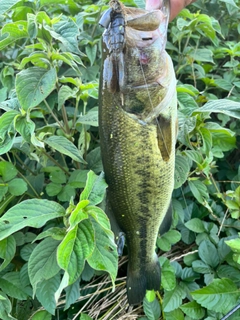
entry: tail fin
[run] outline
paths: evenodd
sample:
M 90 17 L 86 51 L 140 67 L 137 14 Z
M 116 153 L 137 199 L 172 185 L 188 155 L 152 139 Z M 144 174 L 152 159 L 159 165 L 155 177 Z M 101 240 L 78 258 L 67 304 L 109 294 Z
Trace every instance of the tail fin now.
M 128 264 L 127 283 L 127 295 L 129 304 L 132 305 L 138 304 L 142 302 L 145 296 L 147 290 L 156 290 L 156 291 L 160 289 L 161 278 L 160 265 L 156 255 L 156 259 L 152 262 L 144 265 L 144 264 L 139 267 L 141 268 L 137 270 L 133 270 L 131 264 Z

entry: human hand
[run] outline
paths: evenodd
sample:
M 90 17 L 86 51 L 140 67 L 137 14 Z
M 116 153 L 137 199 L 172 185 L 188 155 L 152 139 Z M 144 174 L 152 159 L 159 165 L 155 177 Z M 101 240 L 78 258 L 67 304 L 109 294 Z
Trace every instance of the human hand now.
M 170 2 L 170 8 L 171 12 L 170 13 L 170 17 L 169 21 L 172 21 L 178 14 L 178 13 L 188 5 L 195 1 L 196 0 L 169 0 Z M 153 10 L 160 9 L 162 5 L 163 0 L 146 0 L 146 10 Z

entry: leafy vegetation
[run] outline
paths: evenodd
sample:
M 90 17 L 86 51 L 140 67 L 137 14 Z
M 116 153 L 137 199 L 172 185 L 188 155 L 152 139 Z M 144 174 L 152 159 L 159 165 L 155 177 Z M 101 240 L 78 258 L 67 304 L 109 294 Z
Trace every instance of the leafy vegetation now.
M 178 81 L 179 121 L 179 132 L 177 146 L 175 182 L 173 197 L 174 219 L 172 229 L 156 241 L 162 269 L 162 286 L 159 293 L 148 292 L 142 306 L 128 308 L 125 291 L 126 257 L 118 258 L 113 234 L 104 211 L 104 194 L 107 186 L 103 178 L 98 133 L 98 82 L 101 53 L 100 41 L 102 30 L 97 23 L 102 11 L 107 8 L 108 1 L 36 0 L 0 0 L 0 160 L 0 318 L 4 320 L 77 319 L 161 319 L 220 319 L 240 302 L 240 238 L 240 165 L 239 161 L 240 127 L 239 59 L 240 55 L 239 0 L 217 1 L 200 0 L 188 9 L 184 9 L 169 26 L 169 41 L 166 47 L 173 60 Z M 127 5 L 145 6 L 143 0 L 122 1 Z M 237 310 L 229 319 L 237 319 L 240 315 Z

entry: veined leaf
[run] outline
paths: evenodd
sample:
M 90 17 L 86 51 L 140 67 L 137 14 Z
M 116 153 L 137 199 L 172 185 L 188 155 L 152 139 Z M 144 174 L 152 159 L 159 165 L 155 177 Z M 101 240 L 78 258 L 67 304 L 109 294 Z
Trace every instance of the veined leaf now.
M 50 320 L 52 319 L 52 315 L 47 311 L 45 310 L 41 310 L 39 311 L 38 311 L 32 315 L 33 316 L 29 319 L 32 320 Z
M 86 185 L 83 191 L 80 196 L 80 200 L 89 200 L 91 205 L 96 205 L 102 202 L 103 199 L 105 194 L 105 190 L 107 187 L 107 185 L 104 179 L 104 175 L 103 173 L 98 176 L 92 171 L 90 170 L 87 176 L 87 180 Z
M 208 194 L 207 187 L 199 180 L 191 180 L 189 181 L 188 181 L 191 191 L 194 196 L 200 203 L 204 203 L 208 197 L 209 196 Z
M 115 282 L 117 274 L 118 264 L 118 258 L 117 247 L 114 241 L 114 236 L 112 232 L 110 234 L 105 232 L 105 231 L 96 221 L 92 220 L 93 225 L 95 234 L 95 246 L 93 252 L 87 259 L 90 266 L 96 270 L 102 270 L 108 272 L 111 278 L 114 288 L 115 286 Z
M 29 293 L 29 290 L 25 287 L 23 287 L 20 278 L 20 273 L 18 272 L 8 272 L 0 278 L 0 286 L 1 288 L 7 295 L 16 299 L 22 300 L 26 300 L 31 294 L 31 290 Z
M 65 214 L 65 210 L 62 206 L 55 202 L 47 200 L 37 199 L 33 199 L 24 201 L 10 208 L 0 219 L 0 240 L 4 239 L 11 234 L 22 229 L 27 226 L 31 227 L 38 228 L 42 227 L 46 222 L 57 217 L 61 217 Z
M 166 291 L 163 300 L 163 306 L 164 312 L 168 312 L 172 311 L 176 309 L 181 305 L 182 301 L 186 296 L 186 293 L 184 293 L 180 286 L 176 286 L 172 291 Z
M 198 252 L 199 256 L 203 262 L 214 268 L 218 265 L 220 261 L 217 250 L 213 243 L 208 240 L 205 240 L 200 243 Z
M 3 15 L 4 14 L 12 7 L 17 3 L 21 1 L 22 0 L 0 0 L 0 15 Z
M 16 242 L 14 237 L 12 236 L 10 236 L 0 241 L 0 258 L 4 260 L 3 261 L 0 266 L 0 271 L 1 271 L 10 263 L 14 256 L 16 251 Z
M 86 163 L 82 157 L 80 155 L 79 151 L 75 145 L 70 141 L 66 138 L 62 136 L 52 136 L 44 140 L 44 142 L 54 149 L 68 156 L 77 162 Z
M 203 318 L 205 314 L 205 310 L 195 301 L 191 301 L 191 302 L 186 303 L 181 306 L 180 307 L 181 310 L 192 319 L 194 319 L 198 320 L 203 319 Z
M 190 168 L 189 163 L 186 156 L 180 155 L 182 154 L 177 154 L 175 160 L 175 166 L 174 179 L 175 183 L 174 185 L 174 189 L 176 189 L 182 186 L 182 185 L 187 179 Z
M 193 298 L 202 306 L 210 310 L 217 312 L 226 313 L 234 307 L 235 307 L 239 298 L 239 294 L 240 294 L 239 290 L 233 282 L 229 279 L 214 279 L 212 283 L 209 285 L 193 292 L 192 293 Z
M 60 268 L 57 263 L 56 256 L 57 248 L 60 242 L 50 238 L 46 238 L 37 245 L 33 251 L 30 257 L 28 265 L 28 269 L 30 281 L 33 287 L 34 293 L 36 291 L 38 283 L 44 281 L 42 280 L 47 280 L 55 276 L 59 272 Z
M 224 99 L 218 99 L 220 100 L 215 100 L 207 102 L 204 106 L 194 111 L 193 114 L 198 113 L 213 113 L 211 112 L 218 113 L 222 113 L 238 119 L 240 119 L 240 102 Z
M 59 266 L 67 272 L 69 276 L 69 285 L 75 282 L 79 277 L 82 272 L 84 267 L 85 261 L 92 253 L 94 249 L 94 230 L 90 221 L 86 219 L 69 231 L 61 243 L 58 248 L 57 254 L 57 258 Z
M 0 51 L 4 49 L 6 47 L 10 45 L 20 39 L 24 38 L 28 38 L 27 26 L 27 22 L 25 21 L 15 21 L 17 22 L 9 23 L 4 25 L 1 31 L 0 42 Z M 1 1 L 0 4 L 0 11 L 2 10 Z M 11 0 L 10 4 L 12 2 Z
M 55 68 L 46 69 L 37 67 L 30 67 L 29 69 L 23 70 L 17 74 L 16 79 L 16 90 L 19 101 L 23 109 L 27 110 L 36 106 L 40 103 L 54 90 L 57 77 Z

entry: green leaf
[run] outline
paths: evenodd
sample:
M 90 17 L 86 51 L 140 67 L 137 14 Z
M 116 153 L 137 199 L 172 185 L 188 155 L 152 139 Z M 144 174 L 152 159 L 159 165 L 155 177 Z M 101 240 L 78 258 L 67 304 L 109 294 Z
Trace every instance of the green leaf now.
M 194 271 L 197 271 L 195 272 L 206 274 L 212 272 L 211 267 L 210 269 L 209 265 L 205 264 L 204 262 L 200 260 L 195 260 L 197 261 L 193 261 L 192 266 Z
M 103 199 L 105 194 L 105 190 L 107 187 L 107 185 L 104 179 L 104 175 L 103 173 L 98 176 L 92 171 L 90 170 L 87 176 L 87 180 L 86 185 L 83 191 L 80 196 L 80 200 L 89 200 L 91 205 L 96 205 L 102 202 Z
M 20 178 L 16 178 L 12 180 L 8 183 L 8 189 L 11 195 L 19 196 L 23 194 L 27 191 L 28 187 L 27 183 L 22 179 Z
M 194 218 L 190 220 L 185 223 L 185 226 L 190 230 L 197 233 L 201 233 L 206 231 L 204 225 L 203 221 L 198 218 Z
M 15 21 L 17 22 L 9 23 L 4 25 L 1 30 L 0 45 L 0 51 L 1 51 L 6 47 L 21 39 L 26 38 L 28 38 L 27 26 L 27 22 L 25 21 Z M 0 6 L 1 9 L 0 10 L 1 12 L 2 7 Z M 12 2 L 11 0 L 10 4 Z M 1 1 L 0 4 L 1 6 Z
M 91 109 L 86 115 L 82 116 L 79 117 L 76 123 L 76 126 L 78 126 L 78 124 L 82 124 L 89 125 L 96 127 L 98 127 L 98 111 L 96 110 L 91 111 Z
M 4 270 L 14 257 L 16 250 L 16 242 L 14 237 L 13 236 L 9 236 L 9 237 L 0 241 L 0 258 L 4 260 L 3 261 L 0 266 L 0 271 Z
M 52 197 L 57 195 L 61 192 L 62 188 L 63 188 L 61 184 L 50 182 L 46 187 L 46 193 L 50 196 Z
M 17 74 L 16 79 L 16 90 L 19 101 L 22 107 L 25 111 L 32 108 L 36 106 L 49 96 L 50 93 L 54 90 L 57 78 L 56 72 L 55 68 L 46 69 L 37 67 L 30 67 L 29 69 L 23 70 Z
M 79 89 L 75 88 L 73 89 L 66 85 L 62 85 L 58 93 L 58 110 L 60 110 L 64 104 L 66 100 L 70 99 L 68 98 L 76 97 L 76 94 L 78 90 Z
M 68 310 L 71 305 L 71 304 L 75 303 L 78 298 L 79 298 L 80 294 L 80 290 L 79 281 L 76 281 L 71 285 L 65 288 L 66 296 L 66 300 L 64 310 Z
M 8 272 L 0 278 L 0 286 L 3 291 L 9 296 L 16 299 L 22 300 L 26 300 L 31 294 L 27 288 L 23 287 L 20 278 L 20 273 L 18 272 Z
M 164 263 L 163 264 L 161 263 L 161 283 L 163 287 L 166 291 L 172 291 L 176 286 L 176 280 L 175 271 L 174 267 L 170 264 L 170 261 L 166 259 Z M 161 261 L 161 257 L 160 260 Z
M 209 198 L 209 194 L 208 193 L 207 188 L 203 183 L 202 181 L 198 180 L 189 180 L 188 183 L 191 191 L 194 196 L 200 203 L 204 204 L 206 200 L 207 199 Z
M 176 309 L 182 304 L 182 300 L 186 297 L 186 295 L 183 291 L 180 286 L 176 286 L 172 291 L 166 291 L 163 300 L 163 306 L 164 312 L 168 312 L 172 311 Z
M 33 315 L 30 319 L 31 320 L 50 320 L 52 319 L 52 315 L 47 311 L 45 310 L 41 310 L 39 311 L 38 311 L 35 313 Z
M 234 0 L 219 0 L 225 3 L 227 3 L 236 8 L 239 8 L 236 4 Z
M 58 248 L 57 254 L 57 258 L 59 266 L 67 272 L 69 276 L 69 284 L 74 283 L 79 277 L 82 272 L 84 267 L 85 261 L 92 253 L 94 249 L 94 230 L 90 221 L 88 220 L 83 220 L 80 224 L 75 226 L 74 228 L 69 231 L 61 243 Z
M 217 269 L 217 274 L 219 278 L 228 278 L 237 283 L 239 282 L 239 269 L 229 265 L 220 265 Z
M 213 52 L 209 49 L 203 48 L 205 49 L 195 49 L 193 52 L 189 53 L 189 56 L 193 58 L 195 60 L 202 62 L 209 62 L 214 63 L 213 58 Z
M 56 304 L 57 302 L 54 295 L 58 288 L 60 284 L 60 275 L 59 273 L 47 280 L 43 280 L 37 284 L 36 296 L 38 300 L 41 304 L 47 311 L 53 315 L 55 315 Z
M 169 231 L 159 238 L 157 240 L 157 244 L 160 249 L 164 251 L 169 251 L 171 249 L 171 245 L 176 243 L 181 240 L 181 236 L 180 232 L 179 232 L 175 230 L 171 230 Z
M 2 176 L 3 181 L 6 182 L 12 179 L 16 176 L 18 172 L 16 168 L 10 163 L 5 161 L 1 161 L 0 164 L 0 176 Z
M 165 320 L 183 320 L 185 319 L 184 316 L 183 312 L 179 309 L 176 309 L 170 312 L 165 312 Z
M 175 166 L 174 179 L 175 183 L 174 185 L 174 189 L 176 189 L 182 186 L 183 184 L 187 179 L 190 168 L 189 163 L 186 157 L 180 154 L 177 154 L 175 160 Z
M 108 272 L 110 276 L 112 281 L 113 287 L 115 287 L 115 282 L 117 274 L 118 266 L 118 258 L 117 247 L 114 241 L 114 237 L 113 233 L 109 234 L 109 232 L 106 233 L 104 229 L 95 221 L 93 219 L 92 223 L 94 228 L 95 236 L 95 246 L 92 254 L 87 258 L 87 262 L 88 262 L 90 266 L 96 270 L 99 270 Z
M 161 312 L 160 305 L 157 299 L 156 298 L 151 302 L 148 301 L 148 299 L 144 298 L 143 302 L 143 306 L 144 312 L 148 318 L 150 320 L 158 320 L 160 316 Z
M 97 49 L 97 45 L 93 45 L 93 46 L 88 45 L 88 47 L 87 45 L 85 49 L 86 51 L 87 57 L 89 58 L 91 65 L 92 66 L 96 58 Z
M 11 302 L 5 293 L 0 290 L 0 316 L 2 320 L 18 320 L 10 315 L 10 314 L 12 310 L 12 306 Z
M 35 241 L 43 239 L 46 237 L 50 237 L 49 236 L 56 240 L 62 240 L 66 234 L 66 233 L 65 229 L 57 227 L 53 227 L 51 228 L 50 228 L 45 231 L 44 231 L 37 236 L 34 240 Z
M 200 243 L 198 252 L 199 256 L 203 262 L 209 265 L 210 267 L 214 268 L 218 265 L 220 261 L 217 250 L 213 243 L 208 240 L 204 240 Z
M 204 106 L 194 111 L 200 113 L 213 113 L 211 112 L 218 113 L 222 113 L 238 119 L 240 119 L 240 102 L 224 99 L 220 99 L 218 100 L 208 101 Z
M 3 15 L 17 3 L 21 1 L 22 0 L 0 0 L 0 15 Z
M 197 303 L 209 310 L 212 310 L 216 312 L 226 313 L 234 307 L 235 307 L 239 298 L 239 290 L 233 282 L 229 279 L 214 279 L 212 283 L 207 286 L 197 290 L 191 293 L 193 297 L 197 302 Z
M 83 163 L 86 163 L 84 159 L 80 156 L 79 151 L 75 145 L 70 141 L 66 138 L 62 136 L 52 136 L 48 138 L 43 141 L 48 144 L 51 147 L 59 152 L 64 154 L 68 156 L 74 160 L 75 161 Z
M 5 112 L 0 118 L 0 143 L 4 143 L 3 142 L 7 134 L 14 132 L 13 125 L 14 118 L 20 113 L 14 110 L 10 110 L 12 111 Z
M 34 293 L 39 283 L 40 283 L 44 280 L 47 280 L 55 276 L 59 272 L 60 268 L 57 263 L 56 255 L 59 242 L 51 238 L 46 238 L 37 245 L 33 251 L 30 257 L 28 264 L 28 270 L 30 281 L 33 287 Z
M 74 21 L 69 17 L 63 16 L 63 20 L 53 25 L 53 28 L 45 24 L 44 28 L 49 31 L 49 32 L 53 38 L 59 40 L 64 46 L 66 50 L 77 54 L 81 54 L 80 50 L 78 48 L 78 43 L 77 36 L 79 36 L 79 31 L 78 27 Z
M 88 218 L 88 213 L 84 210 L 87 205 L 89 204 L 89 200 L 82 200 L 77 204 L 75 208 L 72 212 L 69 219 L 70 228 L 72 229 L 73 228 L 79 223 L 83 220 Z
M 0 240 L 4 239 L 13 233 L 22 229 L 27 226 L 29 227 L 40 228 L 48 221 L 55 218 L 64 216 L 65 210 L 62 206 L 57 203 L 48 200 L 36 199 L 26 200 L 10 208 L 0 219 Z
M 180 307 L 181 310 L 188 316 L 192 319 L 194 319 L 199 320 L 203 318 L 205 314 L 205 310 L 195 301 L 191 301 L 191 302 L 186 303 L 181 306 Z

